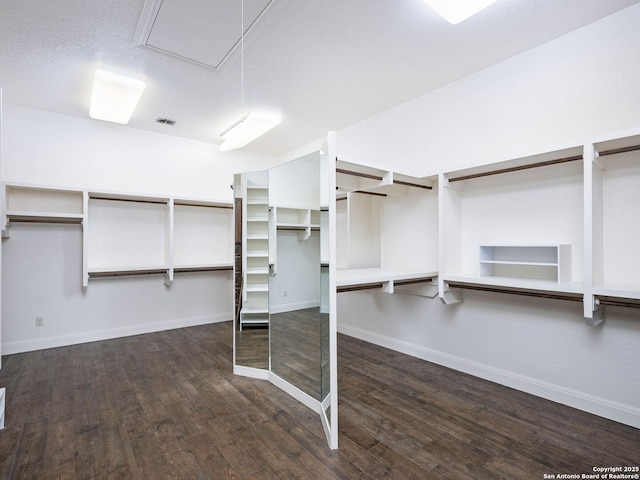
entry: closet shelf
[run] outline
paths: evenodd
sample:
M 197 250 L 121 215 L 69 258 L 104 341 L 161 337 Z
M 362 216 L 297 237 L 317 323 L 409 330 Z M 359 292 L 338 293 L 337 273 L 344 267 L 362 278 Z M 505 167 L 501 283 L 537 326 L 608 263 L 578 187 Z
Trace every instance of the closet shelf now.
M 407 270 L 379 268 L 363 268 L 361 269 L 338 269 L 336 272 L 336 285 L 338 292 L 342 292 L 375 288 L 381 288 L 388 293 L 393 293 L 395 286 L 406 285 L 416 283 L 431 282 L 438 276 L 438 272 L 430 272 Z
M 433 190 L 433 179 L 425 177 L 421 178 L 400 174 L 389 170 L 385 170 L 353 163 L 341 160 L 338 160 L 336 170 L 336 183 L 339 193 L 353 192 L 368 193 L 381 195 L 404 196 L 409 195 L 415 191 Z
M 584 287 L 581 283 L 567 282 L 560 283 L 550 280 L 545 280 L 522 278 L 491 276 L 487 277 L 483 277 L 471 275 L 459 275 L 443 274 L 442 279 L 452 288 L 465 288 L 465 286 L 475 286 L 507 288 L 517 290 L 545 292 L 562 294 L 577 295 L 583 296 L 584 291 Z
M 73 224 L 81 224 L 83 221 L 84 215 L 80 213 L 62 213 L 40 212 L 20 212 L 6 211 L 6 217 L 8 222 L 37 223 L 50 223 Z
M 213 264 L 189 265 L 177 265 L 173 267 L 174 273 L 206 272 L 209 271 L 233 271 L 233 263 L 215 263 Z
M 169 266 L 139 266 L 135 267 L 129 266 L 106 266 L 104 267 L 89 267 L 88 272 L 89 278 L 99 278 L 123 276 L 146 275 L 165 274 L 169 273 Z

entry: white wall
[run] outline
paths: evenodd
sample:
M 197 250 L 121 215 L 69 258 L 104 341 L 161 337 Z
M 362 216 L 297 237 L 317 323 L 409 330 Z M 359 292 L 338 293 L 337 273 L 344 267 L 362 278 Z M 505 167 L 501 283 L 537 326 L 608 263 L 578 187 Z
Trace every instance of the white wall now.
M 424 175 L 542 152 L 581 143 L 593 136 L 640 127 L 640 28 L 640 3 L 554 41 L 338 132 L 338 147 L 340 159 L 384 165 L 401 172 Z M 344 293 L 338 296 L 340 331 L 629 424 L 640 427 L 640 362 L 633 361 L 640 338 L 639 311 L 609 308 L 606 324 L 594 329 L 583 323 L 581 305 L 577 303 L 465 291 L 463 304 L 446 307 L 435 299 L 367 292 Z
M 231 272 L 178 274 L 170 288 L 164 285 L 161 276 L 92 280 L 86 292 L 82 293 L 82 236 L 80 227 L 57 225 L 15 225 L 10 228 L 11 237 L 2 241 L 2 336 L 3 354 L 204 323 L 231 319 L 233 308 Z M 280 160 L 271 156 L 239 151 L 219 153 L 216 145 L 148 132 L 92 120 L 65 116 L 13 105 L 4 105 L 1 179 L 6 181 L 79 188 L 217 200 L 233 202 L 231 186 L 235 172 L 269 168 Z M 45 317 L 44 327 L 35 327 L 35 316 Z
M 553 150 L 560 146 L 580 144 L 588 137 L 639 127 L 640 85 L 640 5 L 635 5 L 556 40 L 375 116 L 338 132 L 338 152 L 340 159 L 392 166 L 399 171 L 419 175 L 423 175 Z

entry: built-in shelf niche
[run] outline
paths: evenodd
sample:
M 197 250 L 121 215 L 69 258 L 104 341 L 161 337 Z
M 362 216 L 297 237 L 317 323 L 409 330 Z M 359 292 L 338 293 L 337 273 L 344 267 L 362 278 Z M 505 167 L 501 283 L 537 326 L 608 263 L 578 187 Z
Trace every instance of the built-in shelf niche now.
M 592 246 L 592 291 L 594 308 L 603 305 L 638 307 L 640 302 L 640 250 L 637 245 L 640 234 L 640 209 L 634 207 L 640 204 L 640 134 L 636 133 L 617 137 L 609 137 L 595 142 L 592 148 L 593 154 L 592 164 L 586 167 L 591 171 L 591 189 L 592 230 L 588 233 Z
M 337 200 L 336 205 L 337 273 L 338 291 L 343 292 L 366 289 L 379 288 L 388 293 L 403 292 L 427 296 L 437 296 L 436 283 L 438 259 L 437 230 L 437 191 L 435 178 L 417 178 L 352 162 L 338 161 L 336 167 Z M 401 289 L 398 282 L 404 283 Z
M 452 286 L 496 290 L 502 289 L 513 293 L 519 289 L 524 293 L 539 291 L 541 296 L 551 293 L 573 300 L 580 297 L 583 287 L 584 217 L 583 146 L 576 146 L 543 154 L 440 174 L 440 205 L 441 250 L 439 295 L 445 304 L 462 302 L 462 291 L 452 291 Z
M 559 283 L 571 282 L 571 245 L 480 245 L 480 277 L 494 277 L 517 278 L 536 279 L 552 281 Z

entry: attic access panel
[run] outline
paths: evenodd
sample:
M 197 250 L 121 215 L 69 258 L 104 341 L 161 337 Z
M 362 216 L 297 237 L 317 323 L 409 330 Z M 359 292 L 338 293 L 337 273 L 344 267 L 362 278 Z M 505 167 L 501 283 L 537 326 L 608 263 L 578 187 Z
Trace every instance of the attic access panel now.
M 224 66 L 226 60 L 230 58 L 240 43 L 241 35 L 241 1 L 173 0 L 147 0 L 136 33 L 135 42 L 138 46 L 211 69 L 218 71 Z M 265 17 L 269 14 L 273 14 L 277 9 L 271 8 L 276 4 L 284 4 L 286 0 L 244 0 L 244 28 L 245 42 L 249 33 L 256 28 L 257 23 L 266 24 Z

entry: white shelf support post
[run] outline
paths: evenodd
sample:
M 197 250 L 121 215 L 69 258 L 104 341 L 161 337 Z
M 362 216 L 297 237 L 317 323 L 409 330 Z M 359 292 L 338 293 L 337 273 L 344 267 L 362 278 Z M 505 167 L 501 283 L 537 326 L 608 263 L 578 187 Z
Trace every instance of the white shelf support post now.
M 83 195 L 82 220 L 82 290 L 83 292 L 87 291 L 89 278 L 88 267 L 88 255 L 89 251 L 88 247 L 89 227 L 89 217 L 88 213 L 89 207 L 89 192 L 85 190 L 82 194 Z
M 167 203 L 167 213 L 165 229 L 166 229 L 166 239 L 165 252 L 166 258 L 165 260 L 168 267 L 167 272 L 164 277 L 164 282 L 165 286 L 169 287 L 172 285 L 174 278 L 174 224 L 175 212 L 175 206 L 174 199 L 170 198 Z
M 597 297 L 593 296 L 591 303 L 593 306 L 591 316 L 585 318 L 586 324 L 592 327 L 598 327 L 606 321 L 605 309 L 598 301 Z

